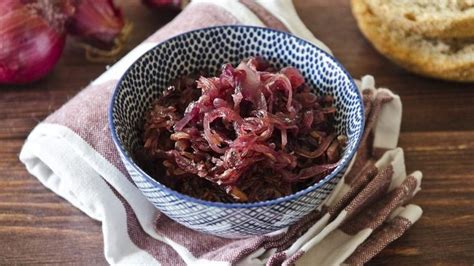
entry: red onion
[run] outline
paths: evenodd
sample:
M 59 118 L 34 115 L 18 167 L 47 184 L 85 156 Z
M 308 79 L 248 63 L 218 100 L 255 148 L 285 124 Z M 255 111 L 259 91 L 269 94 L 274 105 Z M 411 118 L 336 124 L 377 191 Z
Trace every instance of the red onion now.
M 292 100 L 293 90 L 292 84 L 288 77 L 286 75 L 282 74 L 275 74 L 273 77 L 268 80 L 265 84 L 265 86 L 267 86 L 270 88 L 275 88 L 272 90 L 282 90 L 287 92 L 287 102 L 286 106 L 289 112 L 294 112 L 294 109 L 292 105 Z
M 286 67 L 281 70 L 281 71 L 289 80 L 293 88 L 297 88 L 303 84 L 304 84 L 304 79 L 300 72 L 296 68 L 292 67 Z
M 25 4 L 19 0 L 2 0 L 0 3 L 0 84 L 15 84 L 28 83 L 39 79 L 45 76 L 54 67 L 61 55 L 64 47 L 65 42 L 64 25 L 69 13 L 71 13 L 72 9 L 68 1 L 31 1 Z
M 205 138 L 208 142 L 210 146 L 215 152 L 223 154 L 226 151 L 218 146 L 224 139 L 217 133 L 212 133 L 210 125 L 216 118 L 221 118 L 240 124 L 242 123 L 242 118 L 236 113 L 232 109 L 224 107 L 221 107 L 205 114 L 203 119 L 204 135 Z
M 121 51 L 128 36 L 131 30 L 131 24 L 125 22 L 123 15 L 120 9 L 114 5 L 113 0 L 74 0 L 75 12 L 68 22 L 67 27 L 68 33 L 78 38 L 83 44 L 86 50 L 86 57 L 91 61 L 108 61 L 113 58 Z
M 271 67 L 269 63 L 257 56 L 243 61 L 235 68 L 228 63 L 223 66 L 219 75 L 214 77 L 195 77 L 196 83 L 173 82 L 169 89 L 155 102 L 146 117 L 143 138 L 145 153 L 155 159 L 149 172 L 158 171 L 174 178 L 172 189 L 204 199 L 209 199 L 227 202 L 244 201 L 251 202 L 276 198 L 293 193 L 315 183 L 336 167 L 346 142 L 344 136 L 338 136 L 334 124 L 335 110 L 332 97 L 315 95 L 309 86 L 304 84 L 304 78 L 296 68 L 288 67 L 278 70 Z M 157 112 L 170 107 L 173 115 Z M 210 182 L 200 182 L 195 179 L 205 179 Z M 153 175 L 160 180 L 161 174 Z M 164 169 L 159 166 L 162 160 Z
M 74 14 L 69 22 L 67 27 L 68 33 L 77 36 L 82 40 L 92 45 L 104 48 L 110 48 L 114 43 L 115 39 L 120 33 L 125 24 L 122 13 L 114 4 L 112 0 L 77 0 L 75 3 L 76 9 Z
M 189 0 L 142 0 L 143 3 L 148 6 L 152 8 L 164 8 L 179 9 L 183 9 L 189 2 Z
M 317 158 L 321 156 L 327 149 L 335 138 L 337 137 L 336 134 L 332 134 L 328 136 L 321 142 L 319 147 L 315 150 L 310 152 L 299 148 L 295 149 L 295 151 L 297 154 L 307 158 Z
M 333 164 L 314 165 L 310 167 L 306 168 L 300 170 L 298 177 L 301 180 L 307 179 L 316 176 L 324 174 L 329 171 L 332 170 L 337 167 L 337 163 L 331 163 Z

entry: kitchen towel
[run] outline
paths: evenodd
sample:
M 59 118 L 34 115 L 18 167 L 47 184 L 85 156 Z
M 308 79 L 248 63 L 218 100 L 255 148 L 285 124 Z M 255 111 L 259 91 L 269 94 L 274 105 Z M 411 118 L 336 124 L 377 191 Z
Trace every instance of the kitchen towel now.
M 107 110 L 114 86 L 125 71 L 138 57 L 160 42 L 185 31 L 210 26 L 229 24 L 242 24 L 268 27 L 289 32 L 313 43 L 330 53 L 329 48 L 315 38 L 298 17 L 291 0 L 224 0 L 218 1 L 194 0 L 175 19 L 151 36 L 110 68 L 66 104 L 48 117 L 33 130 L 26 141 L 20 155 L 20 159 L 31 174 L 50 189 L 92 218 L 101 222 L 104 240 L 104 256 L 110 264 L 219 265 L 290 265 L 294 264 L 313 265 L 361 264 L 371 259 L 388 244 L 402 235 L 421 215 L 421 208 L 407 203 L 420 190 L 421 172 L 406 175 L 403 149 L 397 148 L 402 110 L 400 98 L 387 89 L 376 89 L 372 76 L 363 76 L 358 85 L 363 95 L 366 114 L 366 126 L 362 142 L 351 167 L 322 206 L 295 224 L 272 234 L 243 239 L 225 239 L 192 231 L 172 221 L 153 207 L 134 185 L 121 162 L 110 137 L 107 120 Z

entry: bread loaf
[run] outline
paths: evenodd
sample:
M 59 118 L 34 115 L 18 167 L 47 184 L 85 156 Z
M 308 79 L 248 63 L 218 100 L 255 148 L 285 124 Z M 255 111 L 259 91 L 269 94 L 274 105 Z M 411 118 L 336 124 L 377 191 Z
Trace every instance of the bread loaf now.
M 366 2 L 371 0 L 351 0 L 353 13 L 362 32 L 371 42 L 378 51 L 383 54 L 396 63 L 409 70 L 422 75 L 449 80 L 462 81 L 474 81 L 474 37 L 464 38 L 438 38 L 426 36 L 405 29 L 392 24 L 383 17 L 378 17 Z

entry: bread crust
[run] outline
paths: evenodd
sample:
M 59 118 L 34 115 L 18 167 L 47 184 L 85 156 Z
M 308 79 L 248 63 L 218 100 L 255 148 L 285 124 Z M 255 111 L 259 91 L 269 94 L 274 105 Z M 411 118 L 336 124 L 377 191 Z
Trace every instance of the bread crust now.
M 442 11 L 435 11 L 425 10 L 422 6 L 418 12 L 412 7 L 417 5 L 412 3 L 410 7 L 404 8 L 392 5 L 390 1 L 382 0 L 365 0 L 367 4 L 375 15 L 380 18 L 386 23 L 409 32 L 419 34 L 427 37 L 442 38 L 457 38 L 474 37 L 474 8 L 465 7 L 466 9 L 461 8 L 457 11 L 445 11 L 444 15 Z M 435 1 L 430 5 L 436 5 Z M 471 0 L 464 0 L 466 2 Z
M 448 80 L 457 81 L 474 82 L 474 42 L 472 45 L 468 44 L 466 49 L 450 52 L 443 50 L 439 51 L 435 45 L 430 46 L 430 40 L 422 36 L 407 32 L 403 29 L 397 28 L 384 23 L 381 19 L 377 17 L 366 3 L 366 0 L 351 0 L 352 10 L 360 29 L 365 36 L 381 54 L 408 70 L 425 76 Z M 450 50 L 449 46 L 446 50 Z

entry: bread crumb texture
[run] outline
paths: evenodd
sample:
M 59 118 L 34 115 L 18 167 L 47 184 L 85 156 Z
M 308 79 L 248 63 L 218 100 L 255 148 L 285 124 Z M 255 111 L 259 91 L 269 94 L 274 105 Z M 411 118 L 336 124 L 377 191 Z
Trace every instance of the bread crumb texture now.
M 452 38 L 474 37 L 474 0 L 364 0 L 365 2 L 375 15 L 382 18 L 388 23 L 395 27 L 399 27 L 407 31 L 429 37 Z

